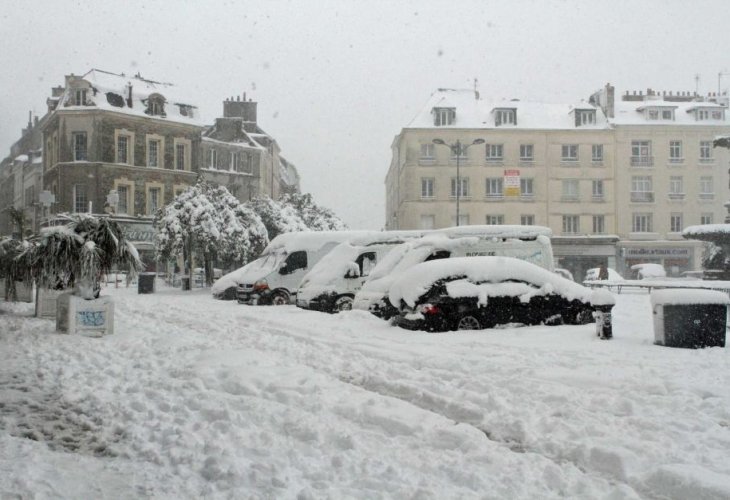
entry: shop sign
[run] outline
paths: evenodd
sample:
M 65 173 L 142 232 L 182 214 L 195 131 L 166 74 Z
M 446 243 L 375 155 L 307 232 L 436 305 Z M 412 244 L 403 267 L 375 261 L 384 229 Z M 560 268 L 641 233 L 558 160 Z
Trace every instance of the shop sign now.
M 689 258 L 691 249 L 687 248 L 639 248 L 631 247 L 629 248 L 625 248 L 623 253 L 627 257 L 684 257 Z
M 520 177 L 520 171 L 517 169 L 508 169 L 504 171 L 504 196 L 521 196 Z

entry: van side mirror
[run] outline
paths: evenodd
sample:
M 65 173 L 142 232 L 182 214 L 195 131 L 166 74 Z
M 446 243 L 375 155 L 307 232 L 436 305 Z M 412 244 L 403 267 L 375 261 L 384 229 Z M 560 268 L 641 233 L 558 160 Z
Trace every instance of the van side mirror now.
M 279 274 L 283 275 L 288 274 L 288 266 L 287 262 L 283 262 L 280 266 L 279 269 Z
M 347 279 L 352 279 L 360 277 L 360 270 L 358 265 L 354 262 L 350 262 L 348 268 L 348 269 L 344 276 Z

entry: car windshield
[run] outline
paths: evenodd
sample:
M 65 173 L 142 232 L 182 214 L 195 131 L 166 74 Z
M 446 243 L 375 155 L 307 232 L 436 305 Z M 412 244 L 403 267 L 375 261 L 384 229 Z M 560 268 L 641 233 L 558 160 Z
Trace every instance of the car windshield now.
M 251 264 L 250 270 L 254 270 L 258 271 L 263 270 L 273 271 L 279 268 L 281 264 L 285 259 L 287 255 L 284 250 L 277 250 L 263 255 L 253 262 Z

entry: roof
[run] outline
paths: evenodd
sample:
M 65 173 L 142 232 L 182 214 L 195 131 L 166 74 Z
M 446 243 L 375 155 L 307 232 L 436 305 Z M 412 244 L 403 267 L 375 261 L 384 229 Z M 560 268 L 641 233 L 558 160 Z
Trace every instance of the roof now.
M 571 113 L 574 109 L 589 110 L 596 110 L 596 123 L 577 127 L 581 129 L 605 129 L 610 126 L 601 109 L 587 102 L 571 104 L 558 104 L 506 99 L 502 100 L 491 100 L 477 99 L 473 90 L 457 89 L 439 89 L 431 95 L 427 103 L 406 128 L 467 128 L 490 129 L 576 129 L 575 118 Z M 435 127 L 432 112 L 433 108 L 443 108 L 450 107 L 456 109 L 456 118 L 454 124 L 442 127 Z M 495 126 L 494 109 L 516 109 L 517 124 L 505 124 Z
M 184 123 L 198 126 L 202 126 L 197 108 L 180 88 L 170 83 L 158 82 L 142 78 L 139 74 L 134 76 L 112 73 L 97 69 L 93 69 L 78 78 L 86 82 L 91 86 L 93 91 L 86 96 L 87 102 L 93 103 L 94 108 L 150 118 L 145 112 L 147 106 L 145 101 L 153 94 L 160 94 L 165 100 L 165 116 L 154 115 L 153 119 Z M 89 106 L 64 105 L 72 101 L 74 89 L 68 85 L 60 99 L 59 110 L 89 109 Z M 107 94 L 115 94 L 122 98 L 121 106 L 114 106 L 110 102 Z M 181 114 L 180 105 L 185 106 L 192 110 L 192 116 Z M 127 102 L 130 84 L 132 89 L 132 107 L 130 108 Z
M 497 130 L 506 129 L 569 130 L 595 130 L 608 129 L 615 125 L 721 125 L 730 125 L 730 117 L 727 112 L 724 120 L 712 119 L 697 121 L 692 111 L 698 108 L 709 109 L 727 109 L 722 104 L 706 101 L 692 101 L 688 102 L 666 101 L 660 97 L 637 101 L 624 101 L 616 99 L 613 118 L 607 118 L 600 108 L 586 101 L 567 103 L 548 103 L 513 99 L 489 100 L 478 98 L 476 93 L 470 89 L 438 89 L 430 97 L 426 104 L 405 128 L 472 129 Z M 436 126 L 432 112 L 434 108 L 455 108 L 455 120 L 452 125 Z M 675 110 L 675 120 L 647 120 L 644 110 L 650 108 L 670 108 Z M 516 109 L 516 124 L 507 124 L 495 125 L 494 109 Z M 573 110 L 596 110 L 596 123 L 576 126 Z

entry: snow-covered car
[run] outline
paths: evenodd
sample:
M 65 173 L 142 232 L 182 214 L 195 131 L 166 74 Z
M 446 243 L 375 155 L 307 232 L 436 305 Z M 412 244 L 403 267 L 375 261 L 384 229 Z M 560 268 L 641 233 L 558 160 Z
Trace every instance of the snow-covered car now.
M 466 330 L 489 328 L 502 324 L 546 325 L 569 324 L 586 324 L 594 321 L 594 311 L 609 314 L 615 302 L 613 295 L 605 289 L 593 290 L 561 277 L 554 273 L 525 261 L 509 257 L 471 257 L 447 259 L 427 262 L 414 266 L 403 273 L 391 285 L 389 299 L 400 312 L 393 323 L 408 329 L 431 331 Z M 610 326 L 610 315 L 604 323 Z
M 666 277 L 666 271 L 661 264 L 653 263 L 643 263 L 639 264 L 631 265 L 631 268 L 636 274 L 637 279 L 641 279 L 662 278 Z

